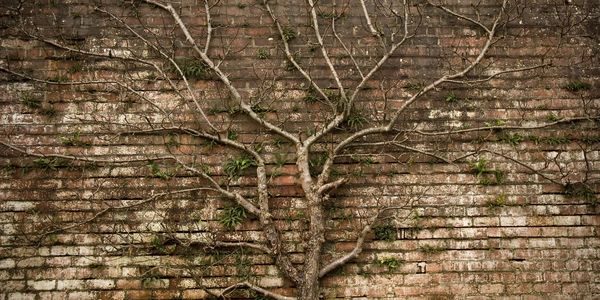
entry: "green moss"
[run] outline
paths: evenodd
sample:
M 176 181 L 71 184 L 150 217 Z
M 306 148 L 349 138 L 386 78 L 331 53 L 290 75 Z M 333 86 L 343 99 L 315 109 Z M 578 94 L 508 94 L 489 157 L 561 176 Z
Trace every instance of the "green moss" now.
M 555 137 L 547 137 L 542 140 L 543 143 L 550 145 L 555 145 L 566 144 L 570 143 L 570 138 L 562 136 L 559 136 Z
M 486 122 L 485 125 L 487 127 L 497 127 L 506 125 L 506 121 L 498 119 L 495 119 L 489 122 Z
M 417 82 L 409 82 L 403 87 L 406 89 L 410 91 L 416 92 L 421 90 L 425 86 L 421 83 Z

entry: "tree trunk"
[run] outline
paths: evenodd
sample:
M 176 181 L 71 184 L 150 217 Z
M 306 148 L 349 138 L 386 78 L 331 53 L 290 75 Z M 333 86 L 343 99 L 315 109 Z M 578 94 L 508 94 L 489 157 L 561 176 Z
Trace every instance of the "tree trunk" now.
M 309 283 L 303 284 L 300 288 L 300 294 L 298 298 L 300 300 L 315 300 L 319 299 L 319 284 L 318 277 L 313 283 Z M 313 284 L 315 285 L 310 285 Z
M 325 240 L 325 220 L 323 214 L 322 199 L 318 193 L 310 174 L 308 150 L 305 148 L 298 149 L 298 157 L 297 164 L 301 173 L 302 185 L 308 204 L 307 212 L 309 216 L 309 234 L 303 272 L 299 286 L 299 294 L 298 299 L 303 300 L 314 300 L 319 299 L 319 282 L 320 262 L 322 246 Z
M 302 282 L 300 287 L 299 300 L 312 300 L 319 299 L 319 283 L 320 261 L 322 246 L 324 242 L 324 225 L 323 210 L 320 204 L 317 200 L 314 204 L 310 206 L 308 211 L 310 216 L 309 236 L 308 248 L 304 264 L 304 273 L 302 276 Z

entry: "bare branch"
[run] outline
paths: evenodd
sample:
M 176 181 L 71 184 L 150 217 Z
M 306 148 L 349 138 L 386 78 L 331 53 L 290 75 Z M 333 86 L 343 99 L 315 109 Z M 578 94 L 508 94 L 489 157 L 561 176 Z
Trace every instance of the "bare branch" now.
M 345 102 L 347 101 L 347 96 L 344 87 L 336 70 L 331 61 L 327 51 L 324 45 L 322 36 L 320 32 L 316 10 L 316 3 L 312 0 L 307 0 L 310 7 L 310 13 L 312 21 L 312 26 L 323 57 L 337 85 L 340 95 L 341 99 Z
M 180 67 L 174 59 L 169 56 L 161 50 L 155 45 L 151 43 L 145 38 L 126 23 L 122 20 L 113 14 L 107 11 L 100 8 L 95 9 L 108 15 L 117 21 L 126 28 L 147 45 L 151 47 L 174 66 L 183 80 L 187 90 L 192 100 L 195 104 L 196 108 L 200 113 L 202 117 L 213 131 L 216 132 L 218 131 L 208 118 L 199 103 L 193 91 L 187 78 L 183 72 Z M 159 66 L 153 63 L 153 65 L 169 83 L 175 91 L 178 91 L 172 81 Z M 180 96 L 185 99 L 181 94 Z
M 5 141 L 0 140 L 0 144 L 23 154 L 35 157 L 46 158 L 48 157 L 53 158 L 57 158 L 70 160 L 86 162 L 98 164 L 122 164 L 138 162 L 145 162 L 151 160 L 171 160 L 174 158 L 171 156 L 163 156 L 149 157 L 137 159 L 115 160 L 102 159 L 98 159 L 81 156 L 68 155 L 58 154 L 49 154 L 37 153 L 30 150 L 25 149 Z
M 469 85 L 487 82 L 491 80 L 500 75 L 510 73 L 521 72 L 533 70 L 550 66 L 552 66 L 552 63 L 547 63 L 543 64 L 521 68 L 509 69 L 496 72 L 495 72 L 487 77 L 482 79 L 472 80 L 448 80 L 445 82 L 451 83 L 464 84 Z
M 354 247 L 351 252 L 348 253 L 339 258 L 334 260 L 322 268 L 319 273 L 319 279 L 326 275 L 333 270 L 337 268 L 342 266 L 352 259 L 359 255 L 363 250 L 366 237 L 371 231 L 374 225 L 377 221 L 381 220 L 381 216 L 385 213 L 392 210 L 402 210 L 411 205 L 414 201 L 418 201 L 422 195 L 417 195 L 417 197 L 410 200 L 399 206 L 390 206 L 379 209 L 375 215 L 371 219 L 369 223 L 365 226 L 363 228 L 359 234 Z M 405 220 L 412 214 L 409 213 L 402 219 Z
M 110 211 L 121 210 L 127 209 L 143 205 L 150 202 L 166 196 L 177 194 L 185 193 L 202 190 L 209 190 L 214 191 L 214 189 L 208 188 L 191 188 L 189 189 L 185 189 L 173 191 L 166 192 L 153 195 L 150 197 L 130 204 L 114 207 L 108 207 L 96 213 L 91 217 L 84 220 L 64 227 L 58 228 L 48 231 L 41 233 L 37 238 L 40 244 L 44 238 L 52 234 L 69 230 L 92 222 L 100 217 Z
M 259 250 L 263 252 L 268 254 L 272 254 L 272 253 L 271 249 L 270 249 L 264 245 L 254 243 L 244 242 L 228 242 L 214 241 L 212 244 L 217 247 L 245 247 L 254 249 Z
M 527 169 L 534 172 L 536 174 L 553 183 L 560 185 L 565 185 L 560 181 L 556 180 L 544 174 L 519 160 L 507 155 L 494 151 L 487 149 L 481 149 L 477 152 L 481 153 L 486 152 L 497 156 L 502 157 Z
M 331 102 L 328 95 L 321 88 L 303 68 L 299 64 L 296 60 L 291 52 L 289 44 L 284 34 L 284 30 L 278 19 L 273 12 L 267 0 L 263 0 L 263 4 L 271 17 L 277 28 L 281 39 L 284 46 L 284 51 L 287 58 L 301 74 L 305 79 L 309 81 L 310 86 L 324 99 L 329 103 L 333 111 L 335 111 L 335 107 L 331 106 Z
M 360 0 L 360 1 L 365 19 L 366 19 L 366 22 L 371 34 L 374 36 L 379 36 L 379 32 L 376 30 L 372 24 L 371 19 L 368 12 L 366 5 L 364 0 Z
M 372 76 L 377 73 L 380 69 L 399 47 L 405 43 L 410 37 L 408 30 L 408 22 L 409 15 L 406 0 L 404 0 L 404 4 L 405 8 L 404 13 L 404 33 L 402 39 L 398 42 L 392 45 L 388 52 L 379 60 L 375 66 L 371 68 L 356 87 L 348 100 L 345 110 L 340 114 L 336 115 L 336 117 L 325 126 L 322 130 L 318 131 L 304 141 L 304 146 L 309 146 L 326 134 L 341 124 L 350 113 L 353 104 L 361 89 Z M 379 130 L 375 130 L 374 134 Z
M 320 195 L 322 195 L 326 193 L 336 189 L 348 181 L 348 179 L 346 178 L 342 178 L 337 180 L 323 185 L 318 189 L 317 193 Z
M 432 3 L 430 0 L 427 0 L 427 3 L 448 13 L 458 18 L 465 20 L 474 24 L 485 30 L 488 35 L 491 35 L 493 29 L 491 29 L 486 26 L 482 23 L 474 19 L 449 9 L 445 6 Z M 506 3 L 506 0 L 504 4 L 503 7 Z
M 319 278 L 324 276 L 333 270 L 343 265 L 360 254 L 362 252 L 364 243 L 366 237 L 372 229 L 371 224 L 368 224 L 362 229 L 356 242 L 355 246 L 352 251 L 341 257 L 331 262 L 321 269 L 319 273 Z
M 204 53 L 208 53 L 212 36 L 212 32 L 213 30 L 209 4 L 208 0 L 204 0 L 205 11 L 206 19 L 206 23 L 207 31 L 205 45 L 204 49 Z
M 473 132 L 493 130 L 529 130 L 545 128 L 554 126 L 559 124 L 579 122 L 580 121 L 591 121 L 600 120 L 600 116 L 592 116 L 590 117 L 579 117 L 565 118 L 555 121 L 533 126 L 491 126 L 472 128 L 455 130 L 443 131 L 432 131 L 410 130 L 406 130 L 406 132 L 413 133 L 426 136 L 435 136 Z
M 105 84 L 117 84 L 117 81 L 111 80 L 101 80 L 79 81 L 65 81 L 67 82 L 59 81 L 47 80 L 34 77 L 29 75 L 14 71 L 4 67 L 0 66 L 0 71 L 2 71 L 22 78 L 33 81 L 46 84 L 58 85 L 69 86 L 82 85 Z
M 157 6 L 169 12 L 185 36 L 187 41 L 191 44 L 193 49 L 199 54 L 202 59 L 217 75 L 221 81 L 227 88 L 231 94 L 240 104 L 240 106 L 244 112 L 259 124 L 275 132 L 293 142 L 296 144 L 300 143 L 299 139 L 290 133 L 260 117 L 257 113 L 253 111 L 250 105 L 246 103 L 238 91 L 233 85 L 226 74 L 208 57 L 206 53 L 199 48 L 191 34 L 175 9 L 169 4 L 166 5 L 156 1 L 150 0 L 143 0 L 146 2 Z
M 356 60 L 355 57 L 345 44 L 342 39 L 339 35 L 336 29 L 335 24 L 336 18 L 332 18 L 332 32 L 338 41 L 352 61 L 355 68 L 363 80 L 365 77 L 360 67 L 360 66 Z

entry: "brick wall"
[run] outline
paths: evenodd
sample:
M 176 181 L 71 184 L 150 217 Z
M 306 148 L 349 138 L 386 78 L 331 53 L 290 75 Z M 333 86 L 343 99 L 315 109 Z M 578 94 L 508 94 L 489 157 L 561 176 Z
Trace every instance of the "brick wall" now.
M 296 295 L 295 285 L 283 276 L 270 255 L 244 247 L 227 247 L 213 242 L 266 242 L 260 221 L 215 190 L 208 180 L 189 169 L 200 169 L 221 186 L 257 202 L 256 166 L 240 151 L 171 127 L 205 130 L 210 120 L 221 136 L 259 150 L 267 164 L 270 212 L 281 235 L 286 255 L 301 269 L 309 237 L 307 206 L 292 143 L 248 118 L 214 73 L 204 66 L 168 13 L 139 1 L 35 1 L 21 4 L 3 0 L 0 24 L 0 111 L 0 299 L 198 299 L 244 280 L 289 297 Z M 483 80 L 472 84 L 444 83 L 424 94 L 400 114 L 392 132 L 361 137 L 336 158 L 333 175 L 349 179 L 322 204 L 327 218 L 322 264 L 351 251 L 363 229 L 382 208 L 394 206 L 376 221 L 361 254 L 322 278 L 321 293 L 325 299 L 597 299 L 600 295 L 598 191 L 600 179 L 598 69 L 600 6 L 594 1 L 549 1 L 510 2 L 487 57 L 460 80 Z M 336 81 L 322 55 L 304 1 L 270 1 L 296 61 L 334 102 L 328 104 L 284 55 L 282 39 L 264 6 L 252 1 L 223 0 L 211 7 L 213 36 L 208 52 L 258 115 L 304 140 L 330 122 L 339 97 Z M 443 75 L 458 72 L 474 61 L 487 40 L 484 29 L 419 1 L 410 8 L 409 37 L 359 90 L 355 105 L 346 120 L 312 146 L 311 165 L 315 176 L 336 144 L 361 129 L 385 124 L 404 103 Z M 371 32 L 359 1 L 321 1 L 318 11 L 320 30 L 340 82 L 351 91 L 366 74 L 402 35 L 404 16 L 399 3 L 367 0 L 366 7 L 386 46 Z M 207 31 L 204 2 L 198 0 L 173 5 L 202 48 Z M 477 6 L 463 1 L 448 1 L 448 8 L 487 25 L 492 23 L 502 1 L 488 1 Z M 161 54 L 174 59 L 189 79 L 189 89 Z M 238 289 L 226 295 L 232 298 L 259 298 L 255 292 Z M 502 73 L 519 67 L 531 70 Z M 208 117 L 204 120 L 193 99 Z

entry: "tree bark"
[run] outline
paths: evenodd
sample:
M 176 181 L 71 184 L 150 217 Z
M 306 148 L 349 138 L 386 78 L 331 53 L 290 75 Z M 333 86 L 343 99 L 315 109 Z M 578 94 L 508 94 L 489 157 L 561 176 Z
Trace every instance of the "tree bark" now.
M 318 189 L 310 174 L 308 148 L 309 146 L 299 147 L 297 154 L 298 154 L 297 165 L 301 175 L 301 183 L 305 196 L 308 201 L 309 229 L 309 234 L 306 255 L 304 261 L 304 270 L 299 288 L 299 295 L 298 299 L 305 300 L 313 300 L 319 298 L 319 283 L 320 261 L 322 246 L 325 240 L 324 229 L 325 225 L 321 197 L 318 193 Z
M 304 262 L 304 273 L 302 276 L 302 281 L 300 287 L 299 299 L 306 300 L 313 300 L 319 298 L 319 283 L 320 261 L 322 247 L 324 240 L 324 225 L 323 210 L 320 204 L 317 200 L 313 205 L 309 206 L 308 212 L 310 216 L 309 237 L 307 253 Z

